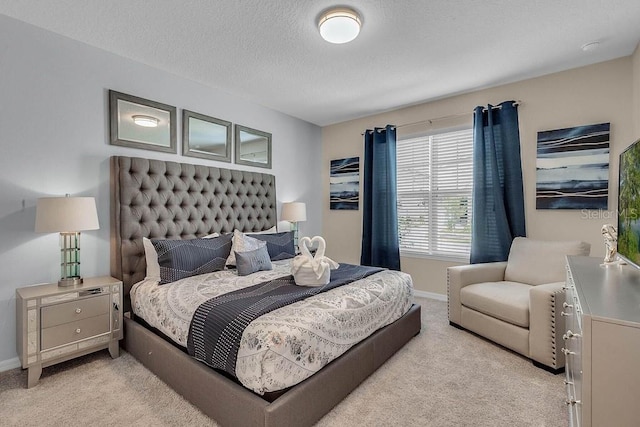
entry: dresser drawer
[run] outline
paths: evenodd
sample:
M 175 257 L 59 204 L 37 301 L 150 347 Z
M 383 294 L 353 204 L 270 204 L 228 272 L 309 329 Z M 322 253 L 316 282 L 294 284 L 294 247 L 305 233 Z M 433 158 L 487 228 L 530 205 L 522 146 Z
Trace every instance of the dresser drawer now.
M 41 328 L 47 328 L 72 322 L 95 316 L 109 313 L 109 295 L 102 295 L 95 297 L 80 299 L 50 306 L 42 307 L 41 312 Z
M 47 328 L 43 328 L 41 332 L 41 348 L 44 350 L 87 338 L 105 333 L 110 332 L 110 315 L 107 313 L 102 315 L 84 319 Z

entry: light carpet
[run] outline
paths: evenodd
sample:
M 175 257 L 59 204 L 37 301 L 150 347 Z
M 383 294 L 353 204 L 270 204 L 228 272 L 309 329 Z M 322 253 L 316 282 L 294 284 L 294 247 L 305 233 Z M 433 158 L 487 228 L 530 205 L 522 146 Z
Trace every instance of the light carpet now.
M 474 335 L 448 325 L 446 302 L 416 298 L 422 306 L 422 332 L 362 384 L 318 423 L 319 427 L 350 426 L 564 426 L 568 424 L 562 375 L 554 375 L 533 366 L 529 360 Z M 113 425 L 148 426 L 213 426 L 217 424 L 186 401 L 124 351 L 118 359 L 112 360 L 106 350 L 44 369 L 40 383 L 32 389 L 26 389 L 26 371 L 15 369 L 0 374 L 0 426 L 109 426 Z

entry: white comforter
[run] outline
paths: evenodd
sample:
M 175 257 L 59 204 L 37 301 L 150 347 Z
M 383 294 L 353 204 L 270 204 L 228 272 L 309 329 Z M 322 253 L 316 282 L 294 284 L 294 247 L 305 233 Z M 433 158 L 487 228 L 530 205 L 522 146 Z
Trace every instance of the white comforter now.
M 304 380 L 377 330 L 400 318 L 411 307 L 413 290 L 411 277 L 405 273 L 385 270 L 358 281 L 345 285 L 273 311 L 254 320 L 243 333 L 236 366 L 236 376 L 244 386 L 260 394 L 290 387 Z M 160 286 L 157 282 L 146 280 L 135 284 L 131 292 L 133 310 L 135 314 L 185 348 L 191 319 L 197 307 L 210 298 L 282 276 L 290 274 L 290 260 L 274 262 L 274 270 L 260 272 L 240 278 L 233 269 L 192 277 Z

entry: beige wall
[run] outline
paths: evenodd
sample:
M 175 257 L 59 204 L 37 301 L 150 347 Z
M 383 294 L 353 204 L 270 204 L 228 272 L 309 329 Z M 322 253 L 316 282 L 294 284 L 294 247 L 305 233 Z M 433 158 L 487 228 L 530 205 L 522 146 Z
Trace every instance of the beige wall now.
M 618 154 L 636 137 L 638 107 L 633 114 L 634 103 L 639 97 L 637 88 L 640 84 L 640 54 L 636 53 L 634 57 L 628 57 L 515 83 L 440 100 L 322 128 L 323 154 L 323 235 L 326 239 L 328 256 L 344 262 L 359 262 L 361 231 L 361 211 L 329 211 L 329 162 L 333 159 L 363 155 L 361 134 L 365 129 L 388 124 L 398 125 L 469 112 L 467 122 L 471 124 L 471 112 L 476 105 L 496 104 L 506 100 L 521 100 L 522 104 L 519 108 L 519 118 L 525 193 L 528 237 L 543 239 L 580 239 L 591 243 L 593 256 L 604 256 L 604 248 L 599 230 L 602 224 L 616 222 L 614 211 L 616 207 Z M 611 142 L 609 211 L 575 211 L 535 210 L 535 169 L 537 132 L 541 131 L 602 122 L 611 122 Z M 453 264 L 441 261 L 402 257 L 402 269 L 413 276 L 415 289 L 446 295 L 446 267 Z M 459 124 L 459 120 L 437 121 L 431 125 L 413 126 L 410 132 L 414 133 L 438 127 L 448 127 Z M 409 132 L 408 128 L 402 128 L 402 132 Z M 636 89 L 633 95 L 634 81 Z

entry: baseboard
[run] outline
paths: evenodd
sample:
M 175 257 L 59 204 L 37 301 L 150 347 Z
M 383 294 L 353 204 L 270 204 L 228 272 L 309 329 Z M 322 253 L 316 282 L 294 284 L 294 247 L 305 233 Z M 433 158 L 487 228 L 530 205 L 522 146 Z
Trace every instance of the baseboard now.
M 20 367 L 21 365 L 20 361 L 18 357 L 2 361 L 0 361 L 0 372 L 2 372 Z
M 414 296 L 432 299 L 446 302 L 447 300 L 447 296 L 443 294 L 434 293 L 425 291 L 422 291 L 414 289 Z

